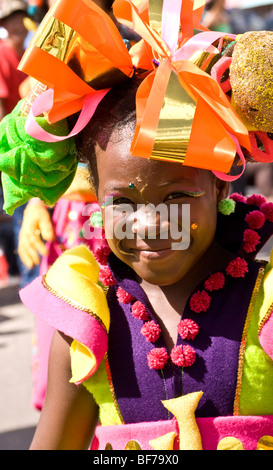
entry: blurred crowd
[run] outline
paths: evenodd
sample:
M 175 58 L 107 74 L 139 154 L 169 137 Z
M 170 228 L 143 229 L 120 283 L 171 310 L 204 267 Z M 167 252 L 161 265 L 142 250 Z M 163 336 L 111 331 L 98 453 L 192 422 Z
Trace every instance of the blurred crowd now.
M 18 101 L 24 97 L 29 90 L 28 83 L 25 75 L 17 69 L 19 62 L 35 31 L 54 0 L 0 0 L 0 120 L 14 108 Z M 26 205 L 16 209 L 13 216 L 7 216 L 3 210 L 3 198 L 2 189 L 0 183 L 0 287 L 15 279 L 21 286 L 25 285 L 39 274 L 40 262 L 43 252 L 43 244 L 45 240 L 41 236 L 41 226 L 38 215 L 36 221 L 26 218 Z M 210 29 L 237 34 L 252 30 L 273 30 L 273 2 L 266 0 L 207 0 L 202 23 Z M 250 188 L 265 195 L 268 200 L 273 200 L 273 173 L 272 164 L 264 165 L 261 169 L 258 164 L 254 164 L 245 174 L 240 182 L 233 185 L 232 190 L 245 194 Z M 36 200 L 35 213 L 40 215 L 46 222 L 48 235 L 43 235 L 50 240 L 54 236 L 50 224 L 52 213 Z M 39 234 L 32 255 L 26 257 L 26 247 L 29 239 L 33 236 L 31 232 Z M 95 1 L 110 14 L 113 1 L 105 0 Z M 126 35 L 130 36 L 128 30 Z M 20 249 L 20 242 L 23 248 Z

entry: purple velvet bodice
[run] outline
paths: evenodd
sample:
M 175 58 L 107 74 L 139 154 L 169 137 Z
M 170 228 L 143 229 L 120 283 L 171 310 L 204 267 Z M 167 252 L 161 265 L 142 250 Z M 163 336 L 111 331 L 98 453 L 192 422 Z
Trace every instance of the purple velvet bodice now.
M 160 401 L 202 390 L 203 394 L 196 412 L 196 417 L 232 416 L 236 387 L 240 344 L 250 301 L 260 265 L 254 258 L 262 247 L 271 236 L 273 231 L 273 223 L 267 222 L 257 232 L 261 238 L 256 250 L 248 254 L 243 252 L 243 235 L 246 228 L 246 215 L 259 207 L 237 201 L 235 212 L 227 216 L 219 214 L 215 238 L 220 245 L 236 256 L 245 256 L 248 264 L 248 272 L 242 279 L 226 276 L 225 287 L 213 293 L 210 308 L 202 313 L 194 313 L 190 308 L 189 299 L 181 315 L 181 319 L 191 318 L 199 325 L 199 333 L 190 344 L 196 351 L 196 362 L 191 366 L 182 368 L 171 363 L 167 364 L 163 370 L 150 370 L 147 363 L 147 355 L 152 348 L 165 346 L 162 337 L 154 344 L 149 343 L 140 332 L 142 322 L 132 315 L 130 304 L 123 305 L 118 302 L 116 295 L 117 286 L 120 286 L 145 305 L 151 318 L 155 321 L 153 310 L 144 292 L 135 279 L 133 271 L 111 254 L 109 258 L 109 265 L 118 285 L 110 288 L 108 298 L 111 317 L 108 352 L 115 394 L 125 423 L 171 419 L 171 417 Z M 178 344 L 187 344 L 188 340 L 183 340 L 178 336 Z M 201 285 L 196 287 L 196 292 Z
M 204 394 L 200 402 L 196 413 L 196 417 L 207 417 L 232 415 L 236 384 L 240 343 L 250 300 L 259 269 L 259 263 L 251 261 L 249 265 L 249 271 L 243 279 L 227 278 L 224 288 L 213 294 L 210 308 L 205 312 L 197 314 L 191 311 L 188 301 L 181 318 L 192 318 L 199 326 L 199 333 L 194 340 L 189 342 L 178 337 L 178 344 L 189 344 L 196 350 L 196 362 L 191 366 L 182 368 L 171 363 L 167 364 L 163 370 L 149 370 L 147 362 L 147 354 L 152 348 L 165 346 L 162 337 L 154 344 L 149 343 L 140 332 L 142 322 L 134 317 L 131 312 L 130 304 L 120 304 L 117 299 L 116 292 L 117 286 L 111 288 L 108 295 L 109 305 L 111 313 L 111 322 L 109 338 L 109 359 L 115 393 L 125 422 L 134 422 L 164 420 L 172 417 L 159 401 L 180 396 L 192 392 L 202 390 Z M 146 307 L 151 317 L 155 321 L 153 311 L 145 294 L 140 286 L 134 279 L 133 273 L 129 268 L 114 257 L 110 255 L 109 263 L 118 285 L 142 302 Z

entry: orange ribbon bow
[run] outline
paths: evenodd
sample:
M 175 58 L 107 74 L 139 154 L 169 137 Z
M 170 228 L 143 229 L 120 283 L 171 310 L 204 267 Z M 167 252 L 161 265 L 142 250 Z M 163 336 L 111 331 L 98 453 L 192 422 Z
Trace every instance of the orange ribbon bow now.
M 146 76 L 139 87 L 136 98 L 137 126 L 131 149 L 132 154 L 136 156 L 181 162 L 185 165 L 209 169 L 216 172 L 228 173 L 240 144 L 249 150 L 250 146 L 247 129 L 235 112 L 218 83 L 207 73 L 194 63 L 196 54 L 205 54 L 208 59 L 215 57 L 220 52 L 211 44 L 223 34 L 209 32 L 200 25 L 204 4 L 204 0 L 148 0 L 138 8 L 131 0 L 115 0 L 114 10 L 117 17 L 125 19 L 142 38 L 128 51 L 115 24 L 92 0 L 57 0 L 40 26 L 20 65 L 21 70 L 35 78 L 54 90 L 53 106 L 48 113 L 49 122 L 55 122 L 82 109 L 86 97 L 94 95 L 100 90 L 110 88 L 120 81 L 139 73 L 146 72 Z

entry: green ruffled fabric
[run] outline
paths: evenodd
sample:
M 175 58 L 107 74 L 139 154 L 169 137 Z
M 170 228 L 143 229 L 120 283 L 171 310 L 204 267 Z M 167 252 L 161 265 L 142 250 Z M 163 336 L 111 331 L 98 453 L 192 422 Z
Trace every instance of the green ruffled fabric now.
M 60 142 L 52 143 L 42 142 L 31 137 L 26 133 L 25 128 L 26 117 L 20 115 L 22 101 L 20 101 L 12 113 L 6 116 L 0 123 L 0 170 L 2 173 L 2 182 L 4 197 L 4 210 L 11 216 L 15 209 L 29 200 L 34 197 L 39 197 L 45 204 L 50 206 L 54 205 L 65 192 L 71 184 L 75 175 L 77 167 L 76 151 L 76 147 L 74 139 L 70 138 Z M 66 120 L 61 121 L 53 125 L 48 124 L 45 118 L 40 117 L 36 120 L 44 129 L 52 134 L 59 135 L 67 135 L 69 132 Z

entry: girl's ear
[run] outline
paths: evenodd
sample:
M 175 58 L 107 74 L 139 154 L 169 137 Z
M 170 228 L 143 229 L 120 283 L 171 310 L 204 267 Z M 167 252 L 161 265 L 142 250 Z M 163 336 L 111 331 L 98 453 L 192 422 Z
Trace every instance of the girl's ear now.
M 216 182 L 217 200 L 218 202 L 228 197 L 229 193 L 230 186 L 229 182 L 224 181 L 217 178 L 216 177 Z

